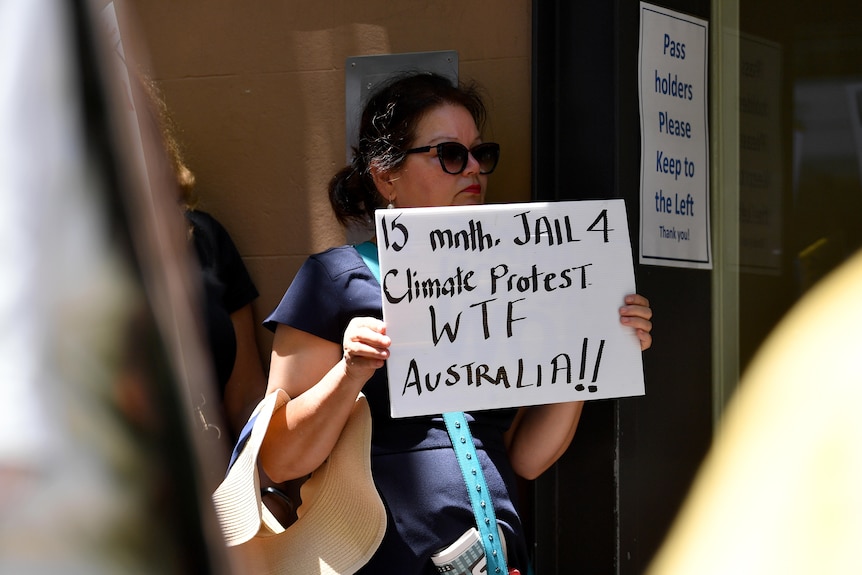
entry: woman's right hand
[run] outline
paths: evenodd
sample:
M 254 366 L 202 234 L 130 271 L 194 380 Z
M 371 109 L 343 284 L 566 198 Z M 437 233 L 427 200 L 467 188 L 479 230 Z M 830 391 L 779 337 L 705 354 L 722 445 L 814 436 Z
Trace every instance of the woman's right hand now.
M 371 317 L 358 317 L 352 319 L 346 328 L 343 340 L 343 359 L 347 377 L 363 381 L 367 381 L 384 363 L 389 356 L 389 347 L 392 341 L 386 334 L 386 326 L 381 320 Z

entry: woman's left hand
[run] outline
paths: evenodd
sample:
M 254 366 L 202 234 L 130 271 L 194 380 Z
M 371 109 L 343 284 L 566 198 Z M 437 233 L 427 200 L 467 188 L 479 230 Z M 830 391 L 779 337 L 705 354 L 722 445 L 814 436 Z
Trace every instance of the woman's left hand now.
M 621 323 L 634 328 L 641 345 L 641 350 L 643 351 L 651 347 L 652 339 L 651 333 L 652 326 L 651 319 L 653 314 L 647 299 L 639 294 L 631 294 L 624 297 L 625 305 L 619 309 Z

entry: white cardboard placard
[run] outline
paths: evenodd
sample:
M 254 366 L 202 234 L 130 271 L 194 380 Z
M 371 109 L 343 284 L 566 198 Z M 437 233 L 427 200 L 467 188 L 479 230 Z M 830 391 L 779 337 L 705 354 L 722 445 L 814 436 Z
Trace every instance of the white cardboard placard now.
M 388 367 L 392 417 L 401 417 L 641 395 L 644 391 L 640 344 L 633 330 L 619 323 L 619 309 L 625 295 L 636 291 L 624 200 L 602 200 L 454 207 L 377 210 L 375 219 L 383 296 L 383 314 L 392 343 Z

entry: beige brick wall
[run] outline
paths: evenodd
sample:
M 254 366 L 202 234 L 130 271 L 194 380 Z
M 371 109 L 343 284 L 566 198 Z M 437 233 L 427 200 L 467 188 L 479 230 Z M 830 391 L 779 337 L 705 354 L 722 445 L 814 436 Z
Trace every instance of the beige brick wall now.
M 531 2 L 524 0 L 419 1 L 393 2 L 381 0 L 292 1 L 186 0 L 116 0 L 121 17 L 135 23 L 148 51 L 145 70 L 160 82 L 186 152 L 187 161 L 197 178 L 201 208 L 213 213 L 230 231 L 262 295 L 255 304 L 256 319 L 260 321 L 275 307 L 306 255 L 344 242 L 344 234 L 331 215 L 326 190 L 329 179 L 345 163 L 345 60 L 352 56 L 445 50 L 458 51 L 461 77 L 475 79 L 486 89 L 491 119 L 485 137 L 501 142 L 503 153 L 500 166 L 490 180 L 488 202 L 527 201 L 530 193 L 530 80 Z M 257 340 L 267 365 L 272 335 L 260 327 Z

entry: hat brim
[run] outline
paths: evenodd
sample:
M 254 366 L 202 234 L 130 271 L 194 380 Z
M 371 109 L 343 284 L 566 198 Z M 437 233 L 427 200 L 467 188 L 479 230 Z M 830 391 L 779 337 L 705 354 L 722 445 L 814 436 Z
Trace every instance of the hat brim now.
M 293 573 L 331 575 L 349 575 L 354 573 L 370 559 L 382 540 L 386 529 L 386 512 L 372 479 L 370 460 L 371 434 L 371 416 L 365 395 L 359 394 L 340 436 L 330 455 L 302 486 L 301 493 L 302 503 L 297 511 L 298 519 L 285 530 L 266 512 L 256 483 L 256 516 L 266 515 L 266 524 L 259 528 L 256 535 L 235 548 L 242 556 L 241 561 L 249 573 Z M 220 516 L 230 511 L 223 508 Z

